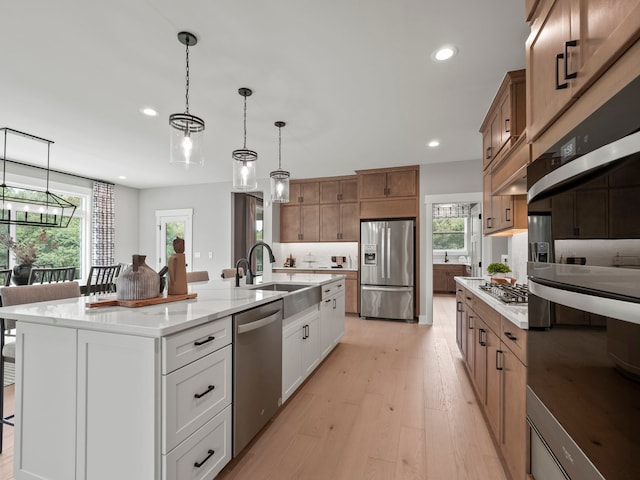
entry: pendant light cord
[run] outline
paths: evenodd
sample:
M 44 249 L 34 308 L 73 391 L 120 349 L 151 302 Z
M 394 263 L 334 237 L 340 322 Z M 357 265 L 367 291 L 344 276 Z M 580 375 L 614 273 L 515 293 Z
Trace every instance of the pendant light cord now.
M 279 126 L 278 128 L 279 130 L 279 137 L 278 141 L 279 147 L 279 164 L 278 169 L 281 170 L 281 128 L 283 128 Z
M 247 117 L 246 113 L 247 111 L 247 98 L 248 97 L 244 96 L 244 144 L 243 148 L 246 149 L 246 144 L 247 128 L 246 117 Z
M 185 113 L 189 114 L 189 88 L 190 84 L 189 69 L 189 40 L 187 40 L 186 43 L 186 93 L 185 97 L 186 103 L 186 108 Z

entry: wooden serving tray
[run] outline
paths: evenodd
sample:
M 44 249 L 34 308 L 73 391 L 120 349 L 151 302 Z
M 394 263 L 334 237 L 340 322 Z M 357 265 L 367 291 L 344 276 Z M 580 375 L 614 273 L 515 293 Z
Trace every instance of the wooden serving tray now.
M 152 298 L 140 300 L 120 300 L 116 298 L 105 298 L 105 299 L 87 303 L 86 307 L 91 308 L 104 307 L 119 306 L 130 307 L 134 308 L 178 301 L 189 299 L 193 299 L 197 297 L 197 293 L 191 293 L 187 294 L 160 296 Z

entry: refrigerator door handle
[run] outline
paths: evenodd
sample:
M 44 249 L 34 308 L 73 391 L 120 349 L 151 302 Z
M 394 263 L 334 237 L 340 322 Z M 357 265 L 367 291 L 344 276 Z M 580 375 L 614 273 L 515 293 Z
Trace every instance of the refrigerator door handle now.
M 364 291 L 383 291 L 394 292 L 405 291 L 409 292 L 414 290 L 412 286 L 395 286 L 391 287 L 381 286 L 375 286 L 361 285 L 361 289 Z
M 387 238 L 387 250 L 385 254 L 386 263 L 387 271 L 387 278 L 391 278 L 390 256 L 391 246 L 391 228 L 387 226 L 386 230 Z
M 385 259 L 387 246 L 386 245 L 386 238 L 384 234 L 384 227 L 382 228 L 381 237 L 381 249 L 380 253 L 381 257 L 380 259 L 381 271 L 381 278 L 387 278 L 385 274 Z

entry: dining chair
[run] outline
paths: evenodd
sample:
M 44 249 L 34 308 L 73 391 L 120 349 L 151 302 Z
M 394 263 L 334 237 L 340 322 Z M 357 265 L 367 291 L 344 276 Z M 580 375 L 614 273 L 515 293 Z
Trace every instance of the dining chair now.
M 9 286 L 10 274 L 5 281 L 4 287 L 0 288 L 0 298 L 3 306 L 9 306 L 79 297 L 80 293 L 80 287 L 77 281 L 43 284 L 19 286 Z M 0 378 L 4 381 L 5 362 L 15 364 L 16 350 L 15 335 L 6 334 L 15 330 L 16 320 L 0 318 Z M 14 414 L 4 416 L 4 384 L 0 394 L 0 454 L 2 450 L 2 439 L 4 424 L 14 426 L 13 420 Z M 0 270 L 0 279 L 5 271 Z
M 197 282 L 202 281 L 209 281 L 209 276 L 208 271 L 195 271 L 191 272 L 187 272 L 187 283 Z
M 92 266 L 90 270 L 86 285 L 83 290 L 85 295 L 98 294 L 114 293 L 116 290 L 115 282 L 121 270 L 121 264 L 115 264 L 117 265 L 101 266 Z
M 30 285 L 35 284 L 56 283 L 58 282 L 73 281 L 74 279 L 76 267 L 46 267 L 44 268 L 33 268 L 30 273 L 28 284 Z

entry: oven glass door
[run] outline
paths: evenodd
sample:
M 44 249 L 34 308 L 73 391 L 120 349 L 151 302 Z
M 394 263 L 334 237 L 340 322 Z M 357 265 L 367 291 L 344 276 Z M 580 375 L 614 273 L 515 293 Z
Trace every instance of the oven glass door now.
M 550 302 L 551 322 L 549 329 L 530 329 L 528 335 L 528 384 L 531 389 L 601 475 L 608 480 L 628 480 L 640 478 L 640 347 L 640 324 L 612 318 L 566 306 L 557 302 Z M 547 441 L 559 462 L 574 480 L 600 477 L 589 476 L 581 470 L 579 456 L 571 453 L 569 445 L 559 441 L 560 434 L 547 433 Z M 529 287 L 543 296 L 554 297 L 544 290 L 531 283 Z M 636 309 L 636 322 L 640 322 L 640 305 L 634 304 L 630 307 Z M 559 300 L 565 292 L 560 291 L 555 298 Z

